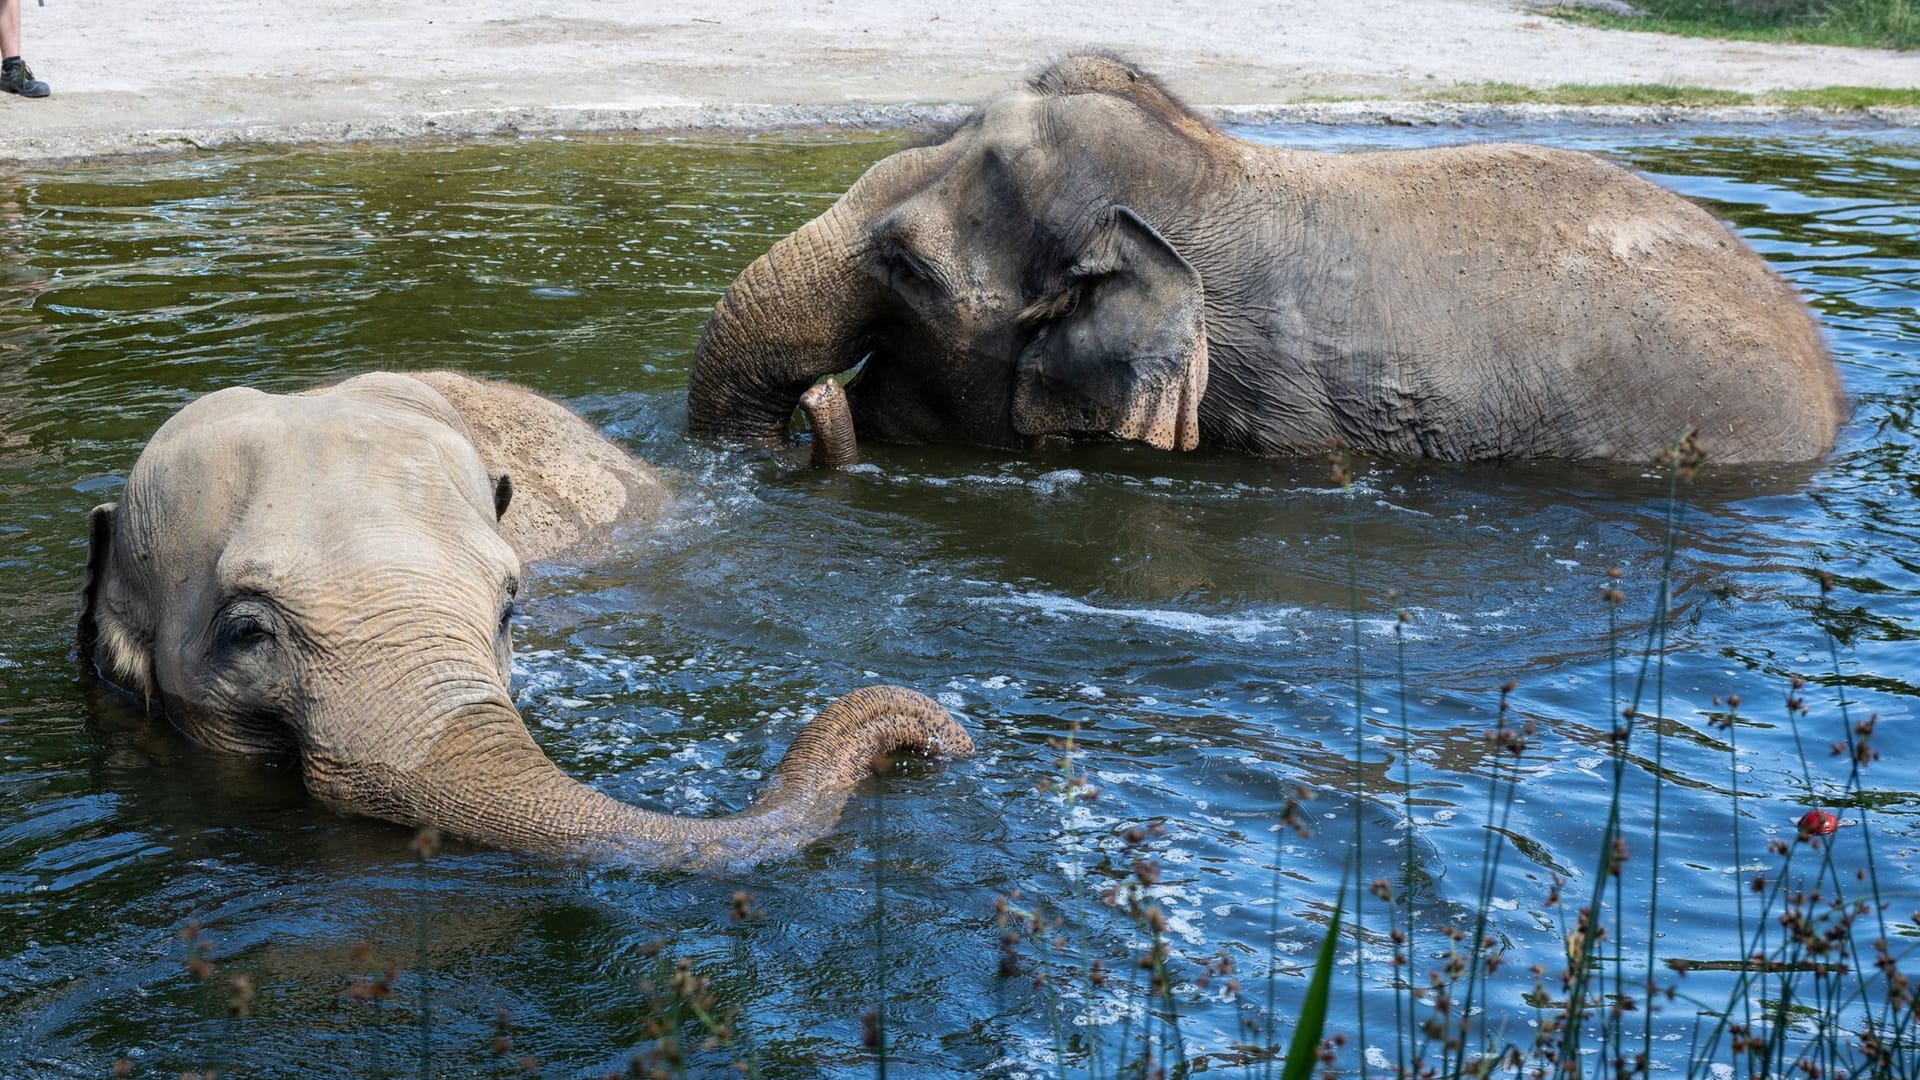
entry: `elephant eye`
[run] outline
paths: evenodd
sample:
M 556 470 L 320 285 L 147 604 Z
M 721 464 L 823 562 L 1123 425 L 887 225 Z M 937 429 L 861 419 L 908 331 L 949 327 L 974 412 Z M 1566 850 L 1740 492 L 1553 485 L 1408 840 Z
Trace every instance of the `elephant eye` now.
M 924 262 L 911 252 L 901 247 L 891 246 L 884 250 L 883 257 L 889 285 L 895 289 L 933 287 L 939 285 L 939 279 Z
M 513 619 L 518 613 L 518 607 L 517 602 L 510 599 L 503 607 L 499 619 L 499 630 L 503 633 L 507 632 Z
M 222 611 L 216 622 L 216 639 L 220 648 L 227 651 L 255 650 L 275 641 L 275 627 L 270 610 L 258 601 L 242 601 L 230 605 Z

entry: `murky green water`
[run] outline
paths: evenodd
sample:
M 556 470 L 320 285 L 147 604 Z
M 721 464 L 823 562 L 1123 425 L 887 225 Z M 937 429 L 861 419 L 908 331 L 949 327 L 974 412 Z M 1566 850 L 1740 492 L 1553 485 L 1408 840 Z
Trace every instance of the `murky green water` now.
M 1352 500 L 1329 484 L 1325 465 L 1095 447 L 1025 459 L 962 449 L 866 448 L 871 471 L 822 477 L 787 457 L 687 442 L 680 395 L 688 353 L 715 294 L 763 246 L 820 210 L 892 142 L 562 142 L 250 153 L 0 175 L 0 820 L 0 1076 L 103 1076 L 122 1054 L 145 1076 L 230 1064 L 243 1076 L 365 1076 L 418 1070 L 422 987 L 436 1074 L 512 1076 L 526 1051 L 552 1076 L 600 1076 L 648 1040 L 637 982 L 656 938 L 710 976 L 766 1076 L 869 1075 L 859 1020 L 884 972 L 897 1075 L 1049 1075 L 1054 1033 L 1030 978 L 1000 978 L 995 896 L 1065 897 L 1128 872 L 1118 828 L 1154 820 L 1188 1055 L 1223 1066 L 1245 1020 L 1263 1023 L 1268 956 L 1276 956 L 1284 1040 L 1353 835 L 1354 714 L 1347 526 L 1357 538 L 1366 879 L 1390 876 L 1414 843 L 1421 981 L 1448 925 L 1470 928 L 1479 900 L 1497 687 L 1513 678 L 1515 715 L 1542 727 L 1524 762 L 1488 926 L 1511 956 L 1486 998 L 1505 1038 L 1530 1042 L 1529 964 L 1563 968 L 1564 913 L 1544 906 L 1554 872 L 1588 893 L 1608 801 L 1609 664 L 1604 569 L 1624 568 L 1623 643 L 1645 635 L 1665 538 L 1664 484 L 1636 470 L 1362 464 Z M 643 456 L 678 470 L 673 518 L 605 565 L 550 569 L 525 609 L 515 687 L 536 736 L 563 768 L 629 800 L 695 814 L 743 805 L 812 707 L 883 678 L 938 693 L 980 737 L 976 761 L 908 769 L 855 798 L 838 833 L 802 856 L 730 881 L 566 865 L 456 847 L 419 873 L 400 829 L 323 813 L 288 775 L 195 750 L 117 700 L 88 700 L 69 657 L 87 507 L 111 498 L 146 435 L 192 396 L 235 382 L 289 390 L 368 368 L 429 366 L 514 379 L 565 399 Z M 1920 596 L 1920 136 L 1865 133 L 1540 129 L 1508 134 L 1605 151 L 1714 206 L 1813 298 L 1858 406 L 1833 461 L 1817 469 L 1705 476 L 1683 520 L 1660 731 L 1633 747 L 1625 815 L 1644 828 L 1662 775 L 1661 955 L 1709 959 L 1737 956 L 1730 764 L 1738 769 L 1744 865 L 1846 774 L 1825 750 L 1840 735 L 1824 630 L 1834 633 L 1854 716 L 1880 715 L 1870 806 L 1878 865 L 1896 916 L 1916 906 Z M 1121 912 L 1074 903 L 1061 935 L 1123 974 L 1144 938 Z M 1366 953 L 1368 1042 L 1393 1056 L 1385 929 L 1375 908 Z M 1050 743 L 1074 723 L 1099 799 L 1070 808 L 1037 783 L 1058 772 Z M 1257 133 L 1283 142 L 1334 147 L 1461 140 L 1488 132 L 1316 129 Z M 1115 1048 L 1142 995 L 1118 974 L 1070 1037 Z M 1312 839 L 1286 838 L 1275 878 L 1273 812 L 1297 784 L 1314 788 Z M 1804 771 L 1781 703 L 1791 674 L 1811 677 Z M 1748 702 L 1736 764 L 1706 713 L 1730 691 Z M 1190 984 L 1197 965 L 1226 948 L 1249 1000 Z M 177 932 L 197 919 L 223 978 L 196 986 Z M 1412 755 L 1401 754 L 1394 610 L 1409 610 L 1404 656 Z M 1671 1005 L 1657 1032 L 1668 1061 L 1683 1057 L 1694 1009 Z M 348 994 L 355 976 L 397 966 L 394 996 L 372 1005 Z M 224 976 L 241 971 L 259 986 L 251 1016 L 226 1018 Z M 1359 1026 L 1349 950 L 1330 1028 Z M 744 928 L 728 918 L 735 889 L 750 888 L 766 917 Z M 493 1053 L 495 1009 L 512 1010 L 514 1053 Z M 1631 887 L 1643 891 L 1648 852 L 1636 833 Z M 1697 974 L 1687 989 L 1724 1002 L 1724 988 Z M 1858 863 L 1858 825 L 1848 826 L 1840 863 Z M 1824 608 L 1813 575 L 1839 575 Z

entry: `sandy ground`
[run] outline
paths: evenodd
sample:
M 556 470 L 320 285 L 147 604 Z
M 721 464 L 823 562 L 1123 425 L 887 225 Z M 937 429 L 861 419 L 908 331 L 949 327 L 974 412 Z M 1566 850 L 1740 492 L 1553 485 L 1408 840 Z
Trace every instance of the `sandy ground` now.
M 1920 85 L 1920 54 L 1723 42 L 1575 27 L 1531 13 L 1522 0 L 974 0 L 965 4 L 882 0 L 578 0 L 518 8 L 473 0 L 346 0 L 324 5 L 277 0 L 207 0 L 181 5 L 133 0 L 25 0 L 23 53 L 54 95 L 38 102 L 0 94 L 0 163 L 254 142 L 300 142 L 531 130 L 608 130 L 908 123 L 1007 88 L 1048 58 L 1088 46 L 1117 50 L 1164 76 L 1194 104 L 1243 115 L 1310 96 L 1404 100 L 1450 84 L 1500 80 L 1527 84 L 1665 82 L 1747 90 L 1837 85 Z M 1419 119 L 1452 112 L 1346 107 L 1334 114 Z

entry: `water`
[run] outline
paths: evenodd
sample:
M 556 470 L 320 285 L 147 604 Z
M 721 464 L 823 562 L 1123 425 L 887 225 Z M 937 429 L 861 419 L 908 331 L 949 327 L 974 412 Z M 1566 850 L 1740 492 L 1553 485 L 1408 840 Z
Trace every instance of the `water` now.
M 710 977 L 766 1076 L 870 1075 L 860 1024 L 884 964 L 894 1069 L 911 1076 L 1051 1075 L 1054 1032 L 1028 975 L 1001 979 L 994 900 L 1086 897 L 1133 865 L 1117 831 L 1153 821 L 1188 1056 L 1229 1066 L 1242 1022 L 1263 1023 L 1268 956 L 1278 958 L 1279 1038 L 1286 1039 L 1354 829 L 1354 573 L 1363 684 L 1364 878 L 1392 877 L 1413 842 L 1422 981 L 1448 925 L 1470 928 L 1478 902 L 1498 687 L 1513 679 L 1510 720 L 1540 725 L 1522 761 L 1488 927 L 1510 957 L 1486 998 L 1505 1039 L 1531 1040 L 1530 964 L 1561 970 L 1567 912 L 1545 906 L 1554 873 L 1588 896 L 1609 798 L 1610 669 L 1604 571 L 1620 566 L 1623 696 L 1653 607 L 1666 536 L 1665 483 L 1653 469 L 1360 463 L 1350 498 L 1319 461 L 1273 462 L 1102 446 L 1020 458 L 970 449 L 866 447 L 868 469 L 820 476 L 791 454 L 730 451 L 684 438 L 684 365 L 712 299 L 743 263 L 824 206 L 895 140 L 647 143 L 584 140 L 244 153 L 0 173 L 0 562 L 7 579 L 0 671 L 0 1075 L 101 1076 L 124 1054 L 143 1076 L 234 1064 L 242 1075 L 364 1076 L 417 1070 L 423 985 L 433 1066 L 442 1075 L 513 1075 L 528 1052 L 553 1076 L 602 1076 L 647 1041 L 639 982 L 656 939 Z M 837 833 L 800 856 L 725 880 L 566 864 L 453 846 L 421 873 L 402 829 L 322 812 L 287 773 L 215 757 L 75 678 L 69 647 L 88 507 L 112 498 L 141 443 L 191 397 L 235 381 L 285 391 L 369 368 L 429 366 L 513 379 L 563 398 L 636 452 L 675 471 L 676 510 L 608 563 L 542 572 L 517 634 L 516 694 L 536 737 L 564 769 L 621 797 L 690 814 L 742 807 L 811 709 L 862 683 L 895 680 L 940 696 L 979 737 L 977 760 L 906 768 L 855 797 Z M 1865 810 L 1898 935 L 1911 948 L 1920 811 L 1913 792 L 1920 572 L 1920 136 L 1862 131 L 1543 128 L 1501 133 L 1606 152 L 1713 206 L 1807 294 L 1829 331 L 1857 412 L 1822 467 L 1705 474 L 1682 519 L 1661 716 L 1661 956 L 1737 957 L 1727 735 L 1708 722 L 1714 696 L 1738 693 L 1741 859 L 1752 874 L 1817 792 L 1839 790 L 1837 697 L 1881 718 Z M 1060 935 L 1117 972 L 1085 1025 L 1068 1003 L 1068 1036 L 1114 1049 L 1141 1000 L 1128 961 L 1145 939 L 1121 911 L 1070 900 Z M 1635 742 L 1625 790 L 1635 892 L 1644 890 L 1656 760 L 1651 737 Z M 1286 144 L 1346 147 L 1483 139 L 1488 131 L 1332 129 L 1250 132 Z M 1368 1041 L 1393 1057 L 1383 918 L 1374 902 L 1366 958 Z M 1053 743 L 1079 724 L 1075 756 L 1099 798 L 1067 806 Z M 1246 986 L 1244 1002 L 1192 984 L 1197 965 L 1225 948 Z M 1792 675 L 1810 678 L 1804 772 L 1781 703 Z M 181 929 L 196 920 L 219 975 L 203 987 L 187 975 Z M 1681 1003 L 1656 1028 L 1656 1053 L 1682 1060 L 1694 1010 Z M 1276 807 L 1302 785 L 1314 837 L 1275 834 Z M 1329 1029 L 1354 1033 L 1359 1019 L 1349 946 Z M 227 1018 L 225 977 L 244 971 L 259 988 L 250 1016 Z M 348 988 L 393 964 L 392 997 L 370 1005 Z M 743 928 L 728 913 L 743 887 L 765 916 Z M 511 1010 L 513 1052 L 495 1055 L 495 1009 Z M 1723 1002 L 1726 984 L 1696 973 L 1684 989 Z M 1848 825 L 1839 861 L 1857 864 L 1859 825 Z M 1628 933 L 1633 966 L 1643 965 L 1645 925 Z M 1406 694 L 1395 678 L 1402 608 Z M 1399 752 L 1403 703 L 1415 750 Z

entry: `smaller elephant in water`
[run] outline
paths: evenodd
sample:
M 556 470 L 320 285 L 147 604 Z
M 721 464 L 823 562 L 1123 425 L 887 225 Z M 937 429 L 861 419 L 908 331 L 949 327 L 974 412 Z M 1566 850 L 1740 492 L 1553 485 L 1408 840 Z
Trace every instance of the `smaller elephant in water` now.
M 336 811 L 431 827 L 489 845 L 554 853 L 583 852 L 672 867 L 742 864 L 789 852 L 828 831 L 877 756 L 899 749 L 962 755 L 972 752 L 970 736 L 935 702 L 899 687 L 865 687 L 832 703 L 796 737 L 768 789 L 742 814 L 701 820 L 649 812 L 612 799 L 565 776 L 535 744 L 509 698 L 511 618 L 524 562 L 594 551 L 619 523 L 657 516 L 666 496 L 656 475 L 561 406 L 521 388 L 446 373 L 372 374 L 304 394 L 283 396 L 234 387 L 199 398 L 165 423 L 138 457 L 119 502 L 95 508 L 78 635 L 81 660 L 110 681 L 152 702 L 187 736 L 217 750 L 297 759 L 309 792 Z
M 1069 57 L 979 109 L 942 140 L 881 159 L 830 208 L 747 266 L 717 303 L 696 348 L 686 399 L 691 432 L 759 440 L 779 438 L 800 395 L 821 376 L 862 365 L 840 417 L 842 435 L 901 442 L 960 441 L 1017 448 L 1056 438 L 1131 438 L 1165 449 L 1206 446 L 1261 455 L 1308 454 L 1340 444 L 1365 452 L 1456 460 L 1534 457 L 1644 461 L 1691 430 L 1718 462 L 1814 460 L 1830 448 L 1847 405 L 1816 324 L 1792 289 L 1702 207 L 1589 153 L 1503 143 L 1370 153 L 1324 153 L 1256 145 L 1221 132 L 1132 65 L 1107 56 Z

